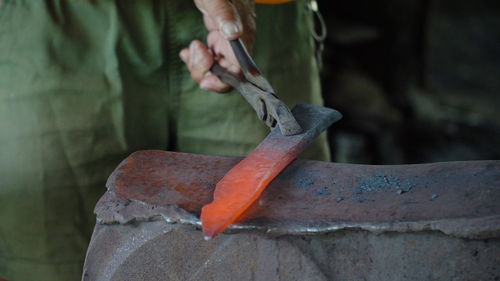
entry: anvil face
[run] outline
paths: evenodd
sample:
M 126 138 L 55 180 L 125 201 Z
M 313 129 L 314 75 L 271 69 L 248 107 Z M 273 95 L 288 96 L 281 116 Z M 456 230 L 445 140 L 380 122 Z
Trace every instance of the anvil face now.
M 478 161 L 386 166 L 343 164 L 303 160 L 296 160 L 279 175 L 264 192 L 259 200 L 249 208 L 235 228 L 259 228 L 269 232 L 282 233 L 300 233 L 319 232 L 355 227 L 381 231 L 388 230 L 405 231 L 429 229 L 436 230 L 462 237 L 496 237 L 500 232 L 500 161 Z M 158 207 L 177 206 L 191 215 L 185 221 L 197 225 L 201 207 L 211 201 L 215 185 L 241 158 L 190 154 L 160 151 L 141 151 L 133 154 L 120 164 L 108 181 L 108 190 L 122 199 Z M 103 201 L 96 206 L 97 219 L 111 224 L 113 218 L 103 211 Z

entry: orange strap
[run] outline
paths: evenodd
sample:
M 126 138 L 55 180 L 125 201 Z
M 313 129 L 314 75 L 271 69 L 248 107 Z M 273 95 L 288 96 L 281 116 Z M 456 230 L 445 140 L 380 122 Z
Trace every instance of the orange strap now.
M 254 0 L 255 3 L 262 4 L 281 4 L 294 1 L 295 0 Z

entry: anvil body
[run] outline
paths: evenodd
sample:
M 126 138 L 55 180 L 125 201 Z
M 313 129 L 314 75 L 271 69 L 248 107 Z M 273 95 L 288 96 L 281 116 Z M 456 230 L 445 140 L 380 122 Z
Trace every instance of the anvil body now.
M 382 166 L 341 164 L 302 160 L 296 160 L 277 177 L 239 222 L 213 241 L 204 241 L 200 230 L 199 213 L 201 206 L 210 201 L 216 182 L 242 158 L 190 154 L 159 151 L 140 151 L 125 159 L 108 179 L 108 190 L 96 206 L 97 223 L 87 255 L 83 280 L 275 280 L 329 280 L 333 279 L 400 280 L 438 280 L 454 278 L 458 280 L 480 280 L 494 274 L 500 259 L 500 161 L 451 162 L 414 165 Z

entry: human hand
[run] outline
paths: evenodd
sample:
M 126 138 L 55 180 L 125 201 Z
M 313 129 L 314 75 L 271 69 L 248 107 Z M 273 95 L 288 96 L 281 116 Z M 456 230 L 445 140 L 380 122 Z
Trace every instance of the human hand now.
M 229 91 L 231 87 L 223 82 L 215 75 L 210 73 L 210 68 L 215 62 L 227 70 L 236 74 L 242 72 L 228 40 L 240 38 L 250 52 L 253 45 L 255 32 L 255 13 L 253 0 L 234 0 L 230 2 L 227 0 L 194 0 L 197 7 L 203 14 L 204 22 L 209 33 L 207 37 L 207 42 L 208 48 L 201 42 L 197 40 L 192 41 L 189 47 L 182 49 L 179 55 L 189 69 L 192 79 L 200 84 L 200 88 L 221 93 Z

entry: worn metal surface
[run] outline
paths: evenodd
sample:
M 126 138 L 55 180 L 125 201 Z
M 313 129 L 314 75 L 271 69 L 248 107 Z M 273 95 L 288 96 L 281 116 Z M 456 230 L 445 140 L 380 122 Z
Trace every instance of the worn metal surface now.
M 296 160 L 281 173 L 264 192 L 260 200 L 250 208 L 232 229 L 247 229 L 256 228 L 272 234 L 296 234 L 326 232 L 340 229 L 357 228 L 378 232 L 389 231 L 409 231 L 438 230 L 454 236 L 468 238 L 485 238 L 500 237 L 500 161 L 451 162 L 413 165 L 379 166 L 328 163 L 316 161 Z M 159 216 L 175 221 L 199 225 L 198 216 L 202 206 L 210 202 L 215 184 L 242 158 L 200 155 L 160 151 L 141 151 L 133 154 L 122 162 L 108 180 L 108 187 L 112 194 L 104 197 L 95 208 L 99 222 L 106 223 L 126 223 L 131 220 L 145 220 Z M 128 205 L 110 208 L 116 199 L 104 200 L 114 193 L 126 199 Z M 160 211 L 167 205 L 180 206 L 174 217 L 172 211 Z M 143 208 L 137 213 L 132 207 L 139 205 Z M 117 219 L 117 209 L 123 209 Z M 125 213 L 134 214 L 126 217 Z
M 289 235 L 271 238 L 260 232 L 246 231 L 235 234 L 222 234 L 210 241 L 203 240 L 201 231 L 183 224 L 169 224 L 161 220 L 130 224 L 96 225 L 85 263 L 83 280 L 117 280 L 121 281 L 132 280 L 347 280 L 400 281 L 443 280 L 465 281 L 472 280 L 498 280 L 500 275 L 500 239 L 476 240 L 455 238 L 438 232 L 403 233 L 384 233 L 378 235 L 370 232 L 353 230 L 311 235 Z
M 312 161 L 296 160 L 279 175 L 239 223 L 212 241 L 204 241 L 200 228 L 199 213 L 202 206 L 210 201 L 215 183 L 242 158 L 200 155 L 160 151 L 140 151 L 125 159 L 109 178 L 107 191 L 95 208 L 98 221 L 88 250 L 84 268 L 83 280 L 462 280 L 499 280 L 500 258 L 500 161 L 451 162 L 416 165 L 389 166 L 349 165 Z

